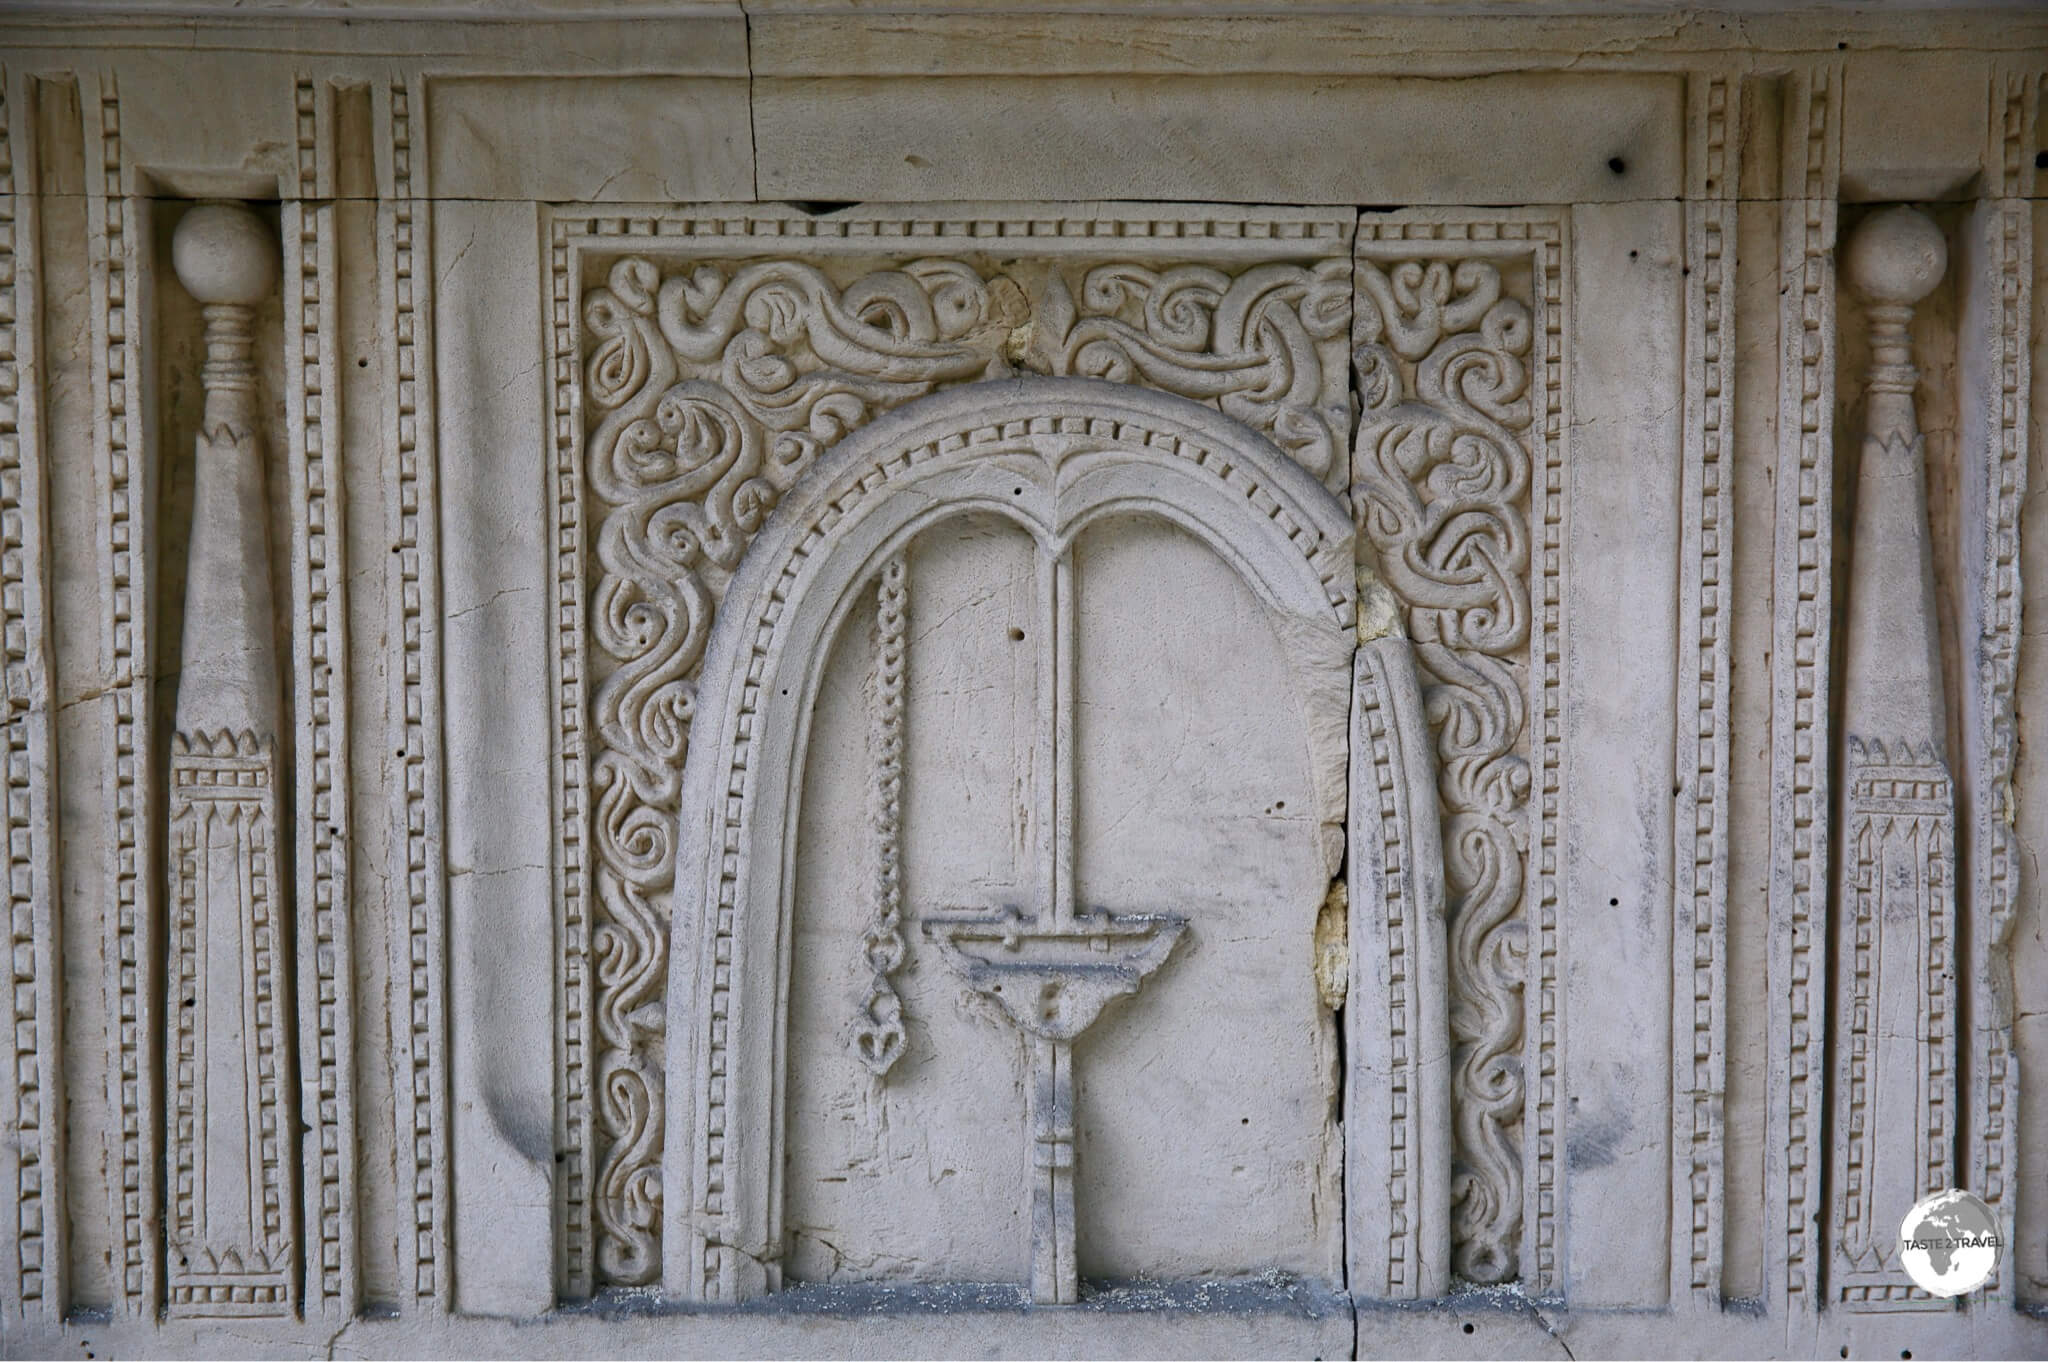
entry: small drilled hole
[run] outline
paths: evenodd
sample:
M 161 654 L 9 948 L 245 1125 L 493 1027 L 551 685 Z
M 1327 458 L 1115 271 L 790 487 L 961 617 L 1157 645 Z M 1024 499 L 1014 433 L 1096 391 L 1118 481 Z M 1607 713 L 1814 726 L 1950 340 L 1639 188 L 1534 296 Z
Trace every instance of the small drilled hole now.
M 1462 1332 L 1467 1335 L 1475 1334 L 1475 1325 L 1468 1322 L 1462 1325 Z
M 366 357 L 359 357 L 356 365 L 360 368 L 367 368 L 369 362 Z
M 2034 159 L 2034 164 L 2037 169 L 2048 169 L 2048 151 L 2043 151 L 2037 153 Z
M 1616 175 L 1624 174 L 1627 168 L 1624 159 L 1618 156 L 1608 159 L 1607 168 Z
M 1618 898 L 1610 898 L 1610 907 L 1619 907 L 1619 902 Z
M 1020 628 L 1013 626 L 1008 629 L 1009 638 L 1014 642 L 1019 641 L 1023 641 L 1026 635 L 1024 631 Z

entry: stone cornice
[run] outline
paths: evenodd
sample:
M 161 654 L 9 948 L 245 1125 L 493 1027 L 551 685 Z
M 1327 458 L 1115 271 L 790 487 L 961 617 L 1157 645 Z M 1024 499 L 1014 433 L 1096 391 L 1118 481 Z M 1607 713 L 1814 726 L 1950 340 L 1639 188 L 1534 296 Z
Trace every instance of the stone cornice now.
M 648 71 L 773 76 L 1092 73 L 1457 74 L 1502 70 L 1670 69 L 1709 56 L 1875 51 L 2036 52 L 2048 47 L 2048 17 L 2026 0 L 1919 1 L 1900 5 L 1734 0 L 1703 6 L 1645 3 L 1641 0 L 1311 0 L 1298 4 L 1220 4 L 1186 0 L 629 0 L 463 0 L 352 4 L 342 0 L 21 0 L 0 25 L 0 45 L 10 50 L 138 48 L 413 56 L 460 66 L 501 64 L 507 57 L 554 50 L 578 71 Z

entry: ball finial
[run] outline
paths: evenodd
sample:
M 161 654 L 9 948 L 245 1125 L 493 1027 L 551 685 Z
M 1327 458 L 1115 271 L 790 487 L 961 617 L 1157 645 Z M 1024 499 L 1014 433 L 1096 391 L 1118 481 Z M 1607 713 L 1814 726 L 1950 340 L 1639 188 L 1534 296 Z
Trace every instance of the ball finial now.
M 1844 253 L 1844 270 L 1852 286 L 1874 302 L 1912 306 L 1929 294 L 1945 273 L 1947 250 L 1942 230 L 1925 214 L 1916 209 L 1901 206 L 1884 209 L 1865 218 L 1851 236 Z
M 255 305 L 271 291 L 280 270 L 274 236 L 263 221 L 240 204 L 208 203 L 189 210 L 179 223 L 172 238 L 172 259 L 176 273 L 188 292 L 202 304 Z

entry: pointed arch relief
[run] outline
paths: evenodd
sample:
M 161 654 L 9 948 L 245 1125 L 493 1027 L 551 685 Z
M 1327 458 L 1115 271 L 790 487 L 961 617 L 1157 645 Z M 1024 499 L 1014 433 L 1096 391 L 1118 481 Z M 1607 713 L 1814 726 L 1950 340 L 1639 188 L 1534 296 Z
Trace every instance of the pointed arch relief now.
M 1373 845 L 1371 875 L 1349 872 L 1353 896 L 1376 915 L 1389 877 L 1413 886 L 1424 837 L 1380 834 L 1405 800 L 1356 784 L 1429 749 L 1373 733 L 1359 752 L 1360 686 L 1409 741 L 1420 718 L 1400 639 L 1358 646 L 1353 526 L 1340 501 L 1257 433 L 1189 400 L 1090 379 L 1035 379 L 978 384 L 918 400 L 846 438 L 790 489 L 737 568 L 706 651 L 682 793 L 669 1004 L 668 1152 L 664 1164 L 664 1288 L 677 1299 L 735 1302 L 802 1280 L 1025 1280 L 1040 1303 L 1071 1302 L 1082 1276 L 1214 1276 L 1276 1268 L 1335 1282 L 1364 1231 L 1415 1263 L 1433 1255 L 1401 1246 L 1445 1223 L 1417 1206 L 1444 1191 L 1418 1137 L 1397 1213 L 1375 1189 L 1344 1202 L 1343 1179 L 1388 1162 L 1347 1155 L 1339 1112 L 1426 1120 L 1443 1096 L 1421 1084 L 1357 1107 L 1330 997 L 1326 892 L 1341 912 L 1346 843 Z M 1176 1178 L 1188 1197 L 1282 1204 L 1294 1230 L 1192 1249 L 1170 1206 Z M 1394 1049 L 1345 1033 L 1352 1050 L 1412 1070 L 1442 1050 L 1440 1006 L 1397 1006 Z M 1435 995 L 1442 925 L 1409 892 L 1400 986 Z M 831 1227 L 851 1184 L 869 1187 L 864 1221 L 924 1225 L 921 1252 L 881 1233 L 857 1246 Z M 1389 999 L 1383 927 L 1347 942 L 1349 997 Z M 1003 775 L 956 793 L 945 741 L 997 751 Z M 930 1100 L 939 1063 L 980 1085 L 947 1125 Z M 924 656 L 971 668 L 974 646 L 996 659 L 957 687 L 918 673 Z M 947 838 L 1009 860 L 965 868 L 929 850 Z M 1181 1101 L 1172 1130 L 1147 1128 L 1130 1114 Z M 960 831 L 993 808 L 1007 819 L 1008 837 Z M 1205 1086 L 1245 1085 L 1242 1113 Z M 983 643 L 939 652 L 970 626 Z

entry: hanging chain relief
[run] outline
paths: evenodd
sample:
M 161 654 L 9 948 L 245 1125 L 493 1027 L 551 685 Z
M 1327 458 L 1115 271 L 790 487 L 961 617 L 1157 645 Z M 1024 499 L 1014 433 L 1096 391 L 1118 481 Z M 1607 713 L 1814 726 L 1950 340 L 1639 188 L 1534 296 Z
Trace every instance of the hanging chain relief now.
M 885 1076 L 902 1053 L 907 1041 L 901 1001 L 890 975 L 903 964 L 902 806 L 908 610 L 906 553 L 899 551 L 885 563 L 876 586 L 877 612 L 869 692 L 870 724 L 868 756 L 873 768 L 869 792 L 872 868 L 872 921 L 863 938 L 863 956 L 872 976 L 853 1023 L 849 1043 L 857 1058 L 877 1077 Z
M 594 1055 L 593 1073 L 570 1075 L 566 1091 L 592 1093 L 595 1156 L 590 1207 L 568 1206 L 571 1221 L 594 1215 L 595 1264 L 567 1264 L 568 1282 L 648 1283 L 658 1276 L 663 1017 L 676 816 L 698 666 L 730 574 L 777 500 L 825 448 L 887 410 L 951 384 L 1024 372 L 1109 378 L 1190 396 L 1260 430 L 1334 489 L 1348 476 L 1342 449 L 1351 409 L 1346 361 L 1351 319 L 1350 214 L 1212 215 L 1168 222 L 1103 216 L 983 222 L 665 220 L 636 226 L 638 255 L 613 255 L 581 296 L 581 342 L 557 363 L 564 412 L 580 378 L 582 498 L 564 505 L 558 535 L 571 544 L 586 512 L 596 524 L 584 619 L 565 611 L 564 632 L 586 629 L 593 651 L 588 798 L 591 824 L 589 949 L 594 1036 L 568 1053 Z M 556 298 L 568 300 L 570 251 L 621 244 L 592 221 L 556 219 Z M 989 235 L 1041 238 L 1040 261 L 994 263 Z M 688 246 L 691 259 L 660 265 L 664 247 Z M 875 1060 L 894 1059 L 888 1037 L 877 1031 Z M 735 249 L 707 260 L 708 234 Z M 573 487 L 576 448 L 567 447 L 563 480 Z M 786 258 L 746 259 L 768 249 Z
M 1406 230 L 1426 237 L 1360 243 L 1353 360 L 1362 410 L 1354 454 L 1353 501 L 1362 531 L 1379 556 L 1378 571 L 1407 607 L 1406 625 L 1423 675 L 1425 713 L 1437 736 L 1447 882 L 1453 1091 L 1453 1264 L 1458 1275 L 1484 1284 L 1508 1281 L 1519 1273 L 1524 1199 L 1525 995 L 1530 973 L 1530 929 L 1524 905 L 1533 780 L 1527 711 L 1531 677 L 1532 609 L 1530 600 L 1532 447 L 1544 447 L 1551 384 L 1531 385 L 1531 369 L 1550 348 L 1537 349 L 1530 307 L 1511 295 L 1530 285 L 1532 241 L 1445 239 L 1471 229 L 1430 223 Z

